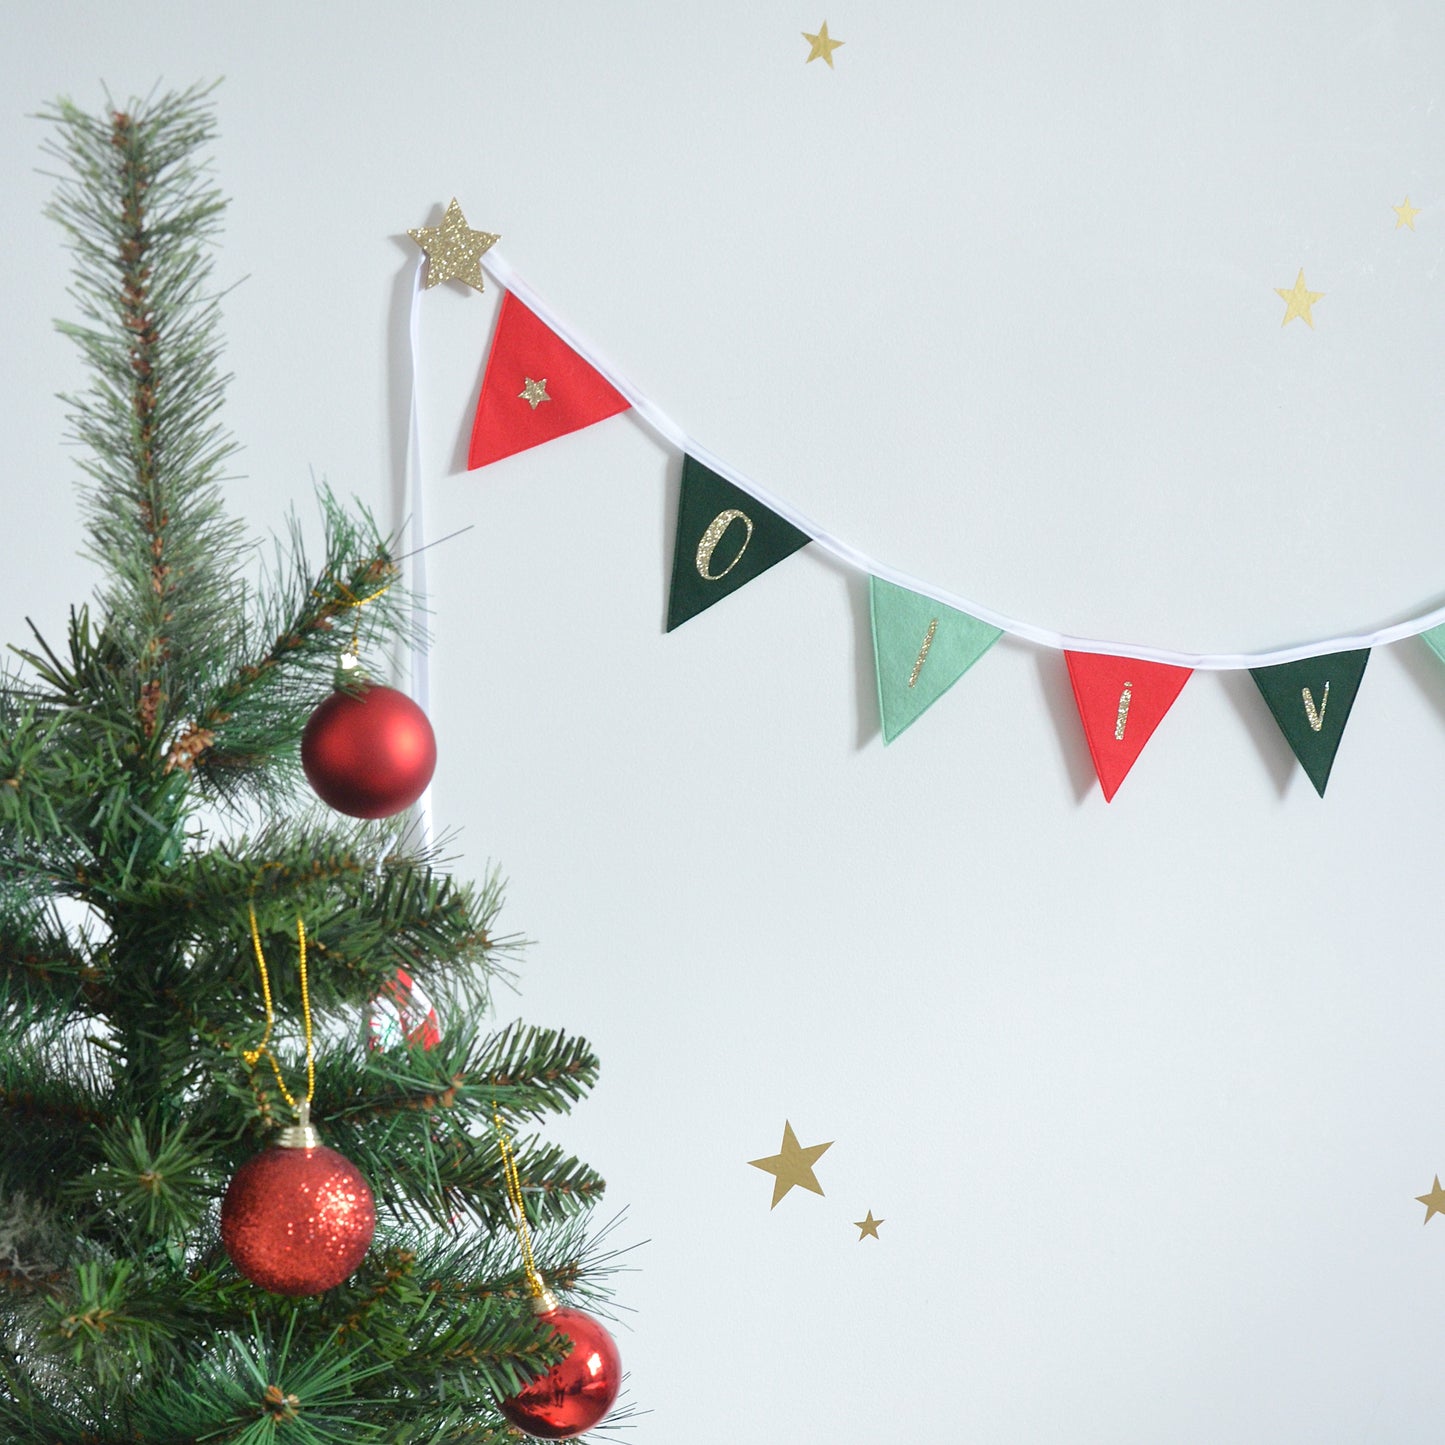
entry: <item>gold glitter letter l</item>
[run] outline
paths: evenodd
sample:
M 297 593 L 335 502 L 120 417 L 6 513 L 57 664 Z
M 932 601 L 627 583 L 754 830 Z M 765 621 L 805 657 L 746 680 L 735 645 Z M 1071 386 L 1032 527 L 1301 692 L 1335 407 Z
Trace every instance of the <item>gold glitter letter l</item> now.
M 930 622 L 919 652 L 911 672 L 908 683 L 910 689 L 914 687 L 930 650 L 938 625 L 938 619 L 934 618 Z

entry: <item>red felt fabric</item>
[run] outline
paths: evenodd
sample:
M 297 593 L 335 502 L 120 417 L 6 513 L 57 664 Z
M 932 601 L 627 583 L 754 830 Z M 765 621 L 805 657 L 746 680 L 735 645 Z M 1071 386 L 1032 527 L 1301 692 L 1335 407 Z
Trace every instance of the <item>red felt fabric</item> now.
M 509 292 L 504 297 L 484 376 L 469 446 L 468 469 L 474 469 L 582 428 L 626 410 L 631 404 L 594 368 L 585 361 Z M 533 407 L 522 394 L 528 381 L 544 382 L 548 398 Z
M 1150 737 L 1190 677 L 1192 669 L 1101 654 L 1065 652 L 1069 673 L 1093 761 L 1106 801 L 1110 801 Z M 1126 686 L 1130 695 L 1122 739 L 1118 737 L 1121 703 Z

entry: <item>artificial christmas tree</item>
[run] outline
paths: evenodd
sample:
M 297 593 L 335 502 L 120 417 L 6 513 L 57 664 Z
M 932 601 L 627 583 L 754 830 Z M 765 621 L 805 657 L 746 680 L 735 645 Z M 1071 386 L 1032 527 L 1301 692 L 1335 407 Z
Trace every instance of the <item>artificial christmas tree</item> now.
M 76 339 L 93 380 L 69 402 L 73 436 L 83 445 L 88 551 L 104 570 L 95 608 L 73 611 L 64 645 L 37 640 L 0 694 L 0 1440 L 67 1445 L 214 1442 L 481 1442 L 516 1438 L 497 1406 L 568 1355 L 568 1342 L 532 1311 L 533 1276 L 520 1257 L 498 1128 L 572 1106 L 594 1083 L 598 1063 L 584 1040 L 522 1024 L 481 1034 L 491 979 L 512 960 L 517 942 L 496 933 L 500 883 L 459 884 L 406 820 L 349 824 L 320 808 L 302 782 L 297 748 L 309 714 L 333 689 L 339 655 L 355 634 L 379 651 L 408 625 L 395 559 L 372 524 L 324 495 L 325 554 L 309 565 L 296 538 L 278 576 L 256 578 L 244 536 L 222 511 L 219 476 L 232 448 L 217 419 L 222 392 L 208 251 L 224 207 L 200 159 L 215 124 L 205 92 L 186 91 L 94 118 L 62 101 L 50 154 L 64 167 L 52 209 L 75 254 Z M 353 1273 L 320 1294 L 276 1294 L 238 1273 L 221 1239 L 221 1200 L 247 1161 L 281 1155 L 289 1179 L 300 1156 L 323 1154 L 286 1102 L 293 1097 L 355 1170 L 374 1198 L 376 1236 Z M 579 1223 L 603 1181 L 563 1150 L 525 1134 L 510 1141 L 541 1277 L 564 1298 L 595 1293 L 602 1264 Z M 379 1042 L 367 1025 L 403 970 L 441 1025 Z

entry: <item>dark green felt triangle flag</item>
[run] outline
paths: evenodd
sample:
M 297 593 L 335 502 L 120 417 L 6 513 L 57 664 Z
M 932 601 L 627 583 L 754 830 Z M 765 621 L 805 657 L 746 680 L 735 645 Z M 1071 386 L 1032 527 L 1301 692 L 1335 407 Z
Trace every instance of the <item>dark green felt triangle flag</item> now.
M 1319 794 L 1323 796 L 1339 744 L 1370 654 L 1369 649 L 1335 653 L 1273 666 L 1251 669 L 1251 673 L 1284 735 Z
M 809 536 L 689 455 L 684 460 L 667 621 L 668 632 L 736 590 L 809 542 Z

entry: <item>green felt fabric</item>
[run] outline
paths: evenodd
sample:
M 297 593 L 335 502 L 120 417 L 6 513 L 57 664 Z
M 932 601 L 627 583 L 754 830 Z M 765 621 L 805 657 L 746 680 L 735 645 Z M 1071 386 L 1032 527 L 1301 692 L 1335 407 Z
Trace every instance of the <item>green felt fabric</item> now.
M 870 607 L 881 719 L 885 743 L 891 742 L 947 691 L 1002 635 L 1000 630 L 931 599 L 875 577 L 870 577 Z
M 1445 663 L 1445 624 L 1441 624 L 1420 634 L 1420 639 L 1427 644 L 1441 661 Z
M 736 590 L 806 544 L 810 537 L 690 456 L 684 458 L 666 630 L 670 631 Z
M 1250 670 L 1283 734 L 1322 798 L 1338 747 L 1369 658 L 1369 649 L 1360 649 Z

